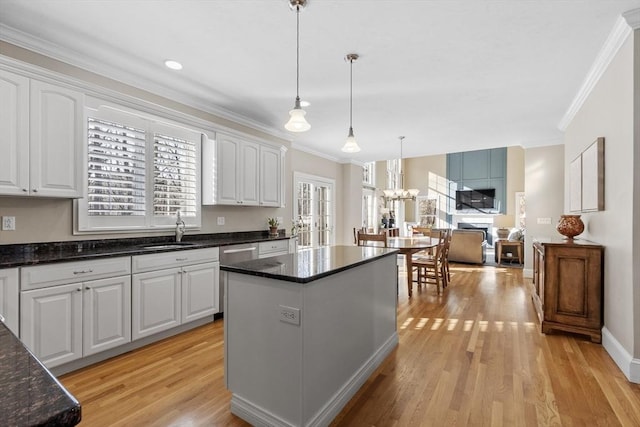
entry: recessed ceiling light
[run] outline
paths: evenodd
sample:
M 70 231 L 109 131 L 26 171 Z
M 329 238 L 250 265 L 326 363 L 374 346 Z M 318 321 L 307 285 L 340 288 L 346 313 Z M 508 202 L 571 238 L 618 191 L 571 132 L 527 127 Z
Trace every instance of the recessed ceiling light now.
M 303 107 L 307 107 L 311 105 L 309 101 L 302 101 L 301 99 L 300 104 Z
M 165 62 L 165 66 L 173 70 L 180 70 L 183 68 L 182 64 L 174 60 L 166 60 Z

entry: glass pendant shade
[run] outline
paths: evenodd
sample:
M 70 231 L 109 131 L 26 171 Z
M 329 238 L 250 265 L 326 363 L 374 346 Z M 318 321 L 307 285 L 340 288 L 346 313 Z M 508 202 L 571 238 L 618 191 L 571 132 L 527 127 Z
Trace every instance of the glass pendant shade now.
M 307 131 L 311 128 L 310 124 L 306 121 L 305 117 L 306 113 L 300 106 L 300 101 L 297 97 L 294 109 L 289 111 L 290 117 L 289 121 L 285 124 L 285 128 L 289 131 L 294 132 L 302 132 Z
M 359 152 L 361 150 L 357 143 L 353 133 L 353 130 L 350 126 L 349 133 L 344 145 L 341 150 L 344 152 L 351 153 Z
M 292 132 L 303 132 L 308 131 L 311 127 L 305 118 L 306 113 L 301 107 L 299 94 L 300 66 L 299 54 L 300 46 L 299 40 L 300 36 L 300 25 L 299 20 L 300 10 L 306 6 L 308 0 L 289 0 L 290 4 L 290 8 L 296 12 L 296 96 L 294 109 L 289 111 L 290 117 L 288 121 L 285 125 L 285 129 Z

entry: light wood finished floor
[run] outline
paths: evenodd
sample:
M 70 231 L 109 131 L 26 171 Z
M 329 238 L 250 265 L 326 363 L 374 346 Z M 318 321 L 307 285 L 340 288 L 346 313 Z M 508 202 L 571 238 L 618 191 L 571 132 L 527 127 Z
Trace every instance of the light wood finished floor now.
M 355 396 L 334 422 L 333 426 L 577 426 L 640 426 L 640 386 L 628 382 L 602 347 L 578 336 L 541 335 L 521 269 L 455 265 L 452 269 L 452 282 L 443 295 L 437 296 L 434 287 L 414 291 L 414 297 L 408 302 L 405 286 L 400 287 L 398 326 L 400 344 Z M 244 426 L 248 424 L 229 413 L 230 393 L 224 388 L 223 367 L 223 321 L 217 322 L 62 377 L 61 382 L 82 402 L 83 426 Z

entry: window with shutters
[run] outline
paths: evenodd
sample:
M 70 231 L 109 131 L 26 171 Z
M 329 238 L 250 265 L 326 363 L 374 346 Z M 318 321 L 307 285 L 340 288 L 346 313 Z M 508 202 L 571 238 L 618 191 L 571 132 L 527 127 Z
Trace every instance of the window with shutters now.
M 87 108 L 87 166 L 86 197 L 77 201 L 77 232 L 118 231 L 141 231 L 174 228 L 178 210 L 189 228 L 199 228 L 201 223 L 199 191 L 200 151 L 201 133 L 179 125 L 107 107 L 102 107 L 95 109 Z

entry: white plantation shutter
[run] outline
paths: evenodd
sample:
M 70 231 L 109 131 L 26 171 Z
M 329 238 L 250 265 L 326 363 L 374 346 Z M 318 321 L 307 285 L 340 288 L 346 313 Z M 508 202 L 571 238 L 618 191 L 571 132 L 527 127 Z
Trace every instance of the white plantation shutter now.
M 76 230 L 80 232 L 154 231 L 175 228 L 177 214 L 179 210 L 188 229 L 201 227 L 200 179 L 201 161 L 200 157 L 202 132 L 147 114 L 139 114 L 111 104 L 101 104 L 95 107 L 87 107 L 87 164 L 85 197 L 76 201 Z
M 197 215 L 197 172 L 198 168 L 196 152 L 198 141 L 191 141 L 157 133 L 154 136 L 154 178 L 153 201 L 153 211 L 155 216 L 175 216 L 177 211 L 180 211 L 183 217 L 192 217 Z
M 92 216 L 145 216 L 145 131 L 109 121 L 101 120 L 89 117 L 88 122 L 88 176 L 87 199 L 87 215 Z

